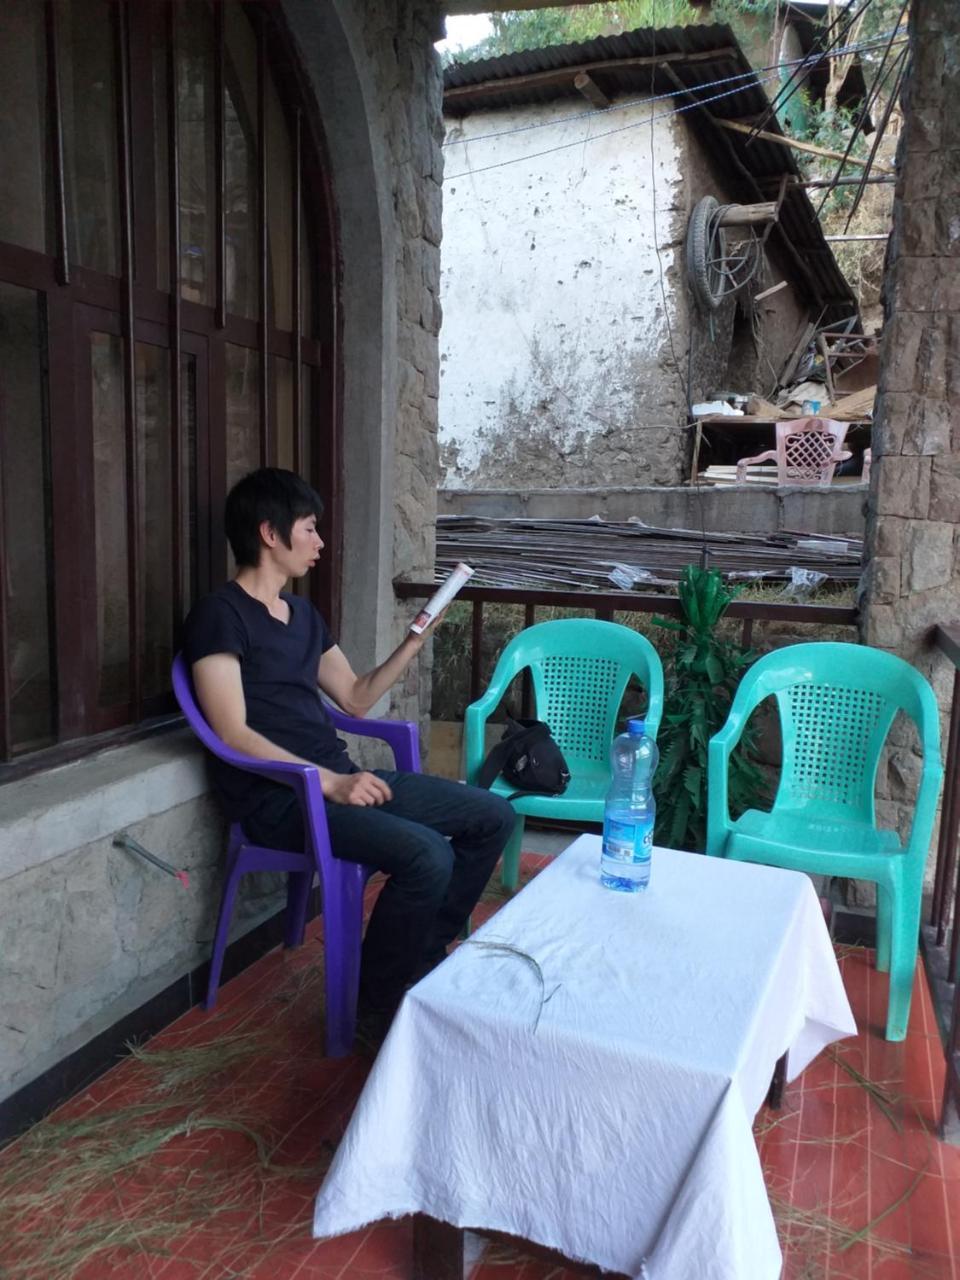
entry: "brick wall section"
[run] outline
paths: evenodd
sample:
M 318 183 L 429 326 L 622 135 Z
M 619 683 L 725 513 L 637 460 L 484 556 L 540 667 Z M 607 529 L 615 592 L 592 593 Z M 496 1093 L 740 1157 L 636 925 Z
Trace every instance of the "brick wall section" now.
M 928 635 L 933 624 L 960 618 L 960 118 L 950 92 L 960 81 L 960 6 L 953 0 L 914 0 L 910 10 L 913 62 L 905 94 L 904 125 L 898 152 L 898 177 L 884 291 L 885 323 L 873 444 L 874 463 L 868 509 L 862 631 L 865 642 L 897 652 L 922 670 L 935 685 L 945 722 L 951 698 L 952 668 L 929 648 Z M 895 819 L 903 831 L 909 822 L 919 763 L 911 735 L 896 729 L 881 785 L 880 817 Z

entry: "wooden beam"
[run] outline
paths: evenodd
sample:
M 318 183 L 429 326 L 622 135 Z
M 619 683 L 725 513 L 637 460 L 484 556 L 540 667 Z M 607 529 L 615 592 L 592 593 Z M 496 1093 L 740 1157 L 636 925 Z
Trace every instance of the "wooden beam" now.
M 753 296 L 753 302 L 758 302 L 767 298 L 788 287 L 788 281 L 782 280 L 776 284 Z
M 753 136 L 764 141 L 775 143 L 796 150 L 865 167 L 868 162 L 866 158 L 846 156 L 841 152 L 800 141 L 764 130 L 755 130 L 752 126 L 733 120 L 715 118 L 715 123 L 725 129 Z M 887 172 L 895 172 L 893 165 L 876 162 L 876 166 Z
M 869 184 L 894 185 L 897 179 L 895 175 L 882 174 L 884 175 L 856 176 L 802 180 L 790 176 L 788 185 L 809 189 L 825 188 L 837 186 Z M 775 187 L 780 183 L 781 179 L 774 177 L 757 179 L 765 187 Z
M 588 72 L 580 72 L 575 77 L 573 83 L 575 88 L 594 106 L 599 109 L 604 110 L 611 106 L 611 101 Z
M 778 221 L 778 210 L 776 202 L 768 202 L 753 204 L 732 204 L 726 207 L 718 221 L 718 226 L 738 226 L 764 224 Z
M 489 96 L 531 88 L 575 87 L 577 76 L 594 72 L 612 72 L 672 63 L 686 64 L 735 57 L 734 51 L 730 46 L 696 53 L 678 53 L 594 61 L 574 66 L 484 81 L 476 84 L 459 86 L 445 90 L 443 97 L 445 107 L 451 107 Z

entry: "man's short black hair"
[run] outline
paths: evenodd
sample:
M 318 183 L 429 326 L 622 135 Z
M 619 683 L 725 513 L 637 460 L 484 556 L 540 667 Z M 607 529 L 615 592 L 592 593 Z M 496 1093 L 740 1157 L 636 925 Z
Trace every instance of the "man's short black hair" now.
M 290 549 L 292 527 L 296 520 L 312 516 L 321 517 L 324 505 L 321 497 L 306 481 L 291 471 L 278 468 L 261 468 L 248 474 L 235 484 L 228 494 L 225 509 L 225 529 L 237 566 L 256 567 L 259 563 L 261 548 L 259 529 L 264 520 L 272 526 L 286 547 Z

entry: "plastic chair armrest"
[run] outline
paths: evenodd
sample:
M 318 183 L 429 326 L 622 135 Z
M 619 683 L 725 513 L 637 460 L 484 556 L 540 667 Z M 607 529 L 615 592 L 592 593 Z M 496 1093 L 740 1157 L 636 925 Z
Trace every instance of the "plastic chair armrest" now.
M 929 849 L 944 770 L 938 754 L 935 758 L 925 759 L 921 774 L 911 825 L 905 848 L 907 853 L 918 858 L 921 863 L 925 864 Z
M 408 772 L 420 772 L 421 766 L 417 727 L 413 722 L 407 721 L 380 719 L 367 719 L 350 716 L 329 704 L 325 704 L 336 727 L 342 731 L 382 740 L 392 749 L 397 769 Z
M 728 777 L 730 756 L 743 731 L 746 718 L 732 707 L 726 724 L 708 743 L 708 765 L 706 853 L 711 856 L 722 856 L 726 839 L 731 827 L 729 814 Z
M 263 760 L 228 749 L 220 752 L 222 758 L 232 766 L 251 773 L 298 788 L 311 774 L 319 778 L 316 766 L 291 762 Z
M 490 687 L 482 697 L 466 708 L 464 721 L 465 771 L 466 782 L 475 785 L 485 757 L 485 726 L 489 717 L 496 708 L 502 695 L 500 690 Z
M 746 472 L 746 468 L 750 465 L 766 461 L 776 461 L 777 457 L 776 451 L 767 451 L 758 455 L 741 459 L 736 463 L 736 477 L 738 481 L 744 478 Z

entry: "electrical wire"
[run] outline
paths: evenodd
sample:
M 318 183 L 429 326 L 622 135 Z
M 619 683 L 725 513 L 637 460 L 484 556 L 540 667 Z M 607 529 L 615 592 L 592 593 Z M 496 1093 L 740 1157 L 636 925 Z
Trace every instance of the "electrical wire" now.
M 705 106 L 714 101 L 742 91 L 742 85 L 734 88 L 668 111 L 654 113 L 646 120 L 636 121 L 586 137 L 582 137 L 536 152 L 529 153 L 480 167 L 444 176 L 444 182 L 452 181 L 469 176 L 474 176 L 510 165 L 539 158 L 594 141 L 638 128 L 653 122 Z M 460 145 L 467 145 L 468 140 L 462 140 Z
M 745 86 L 738 85 L 734 88 L 703 98 L 698 98 L 688 104 L 673 108 L 667 111 L 653 113 L 648 120 L 637 121 L 585 137 L 581 137 L 552 147 L 503 160 L 487 165 L 444 175 L 443 182 L 448 182 L 477 175 L 511 165 L 540 158 L 607 137 L 612 136 L 664 119 L 706 106 L 714 102 L 742 91 Z M 774 74 L 755 77 L 750 87 L 754 84 L 761 85 L 774 78 Z M 466 146 L 477 139 L 457 139 L 450 144 Z M 676 97 L 677 89 L 659 99 Z M 692 94 L 702 86 L 690 86 L 687 91 Z M 650 99 L 646 98 L 633 105 L 650 103 Z
M 752 81 L 759 77 L 771 78 L 789 67 L 814 69 L 823 62 L 853 52 L 868 52 L 885 46 L 889 38 L 907 39 L 896 35 L 900 28 L 893 28 L 888 32 L 822 55 L 814 53 L 773 65 L 750 70 L 690 87 L 692 91 L 710 89 L 737 82 Z M 676 89 L 664 93 L 612 104 L 606 108 L 585 109 L 572 115 L 530 123 L 474 136 L 469 139 L 445 139 L 440 147 L 460 145 L 467 141 L 475 143 L 565 124 L 578 120 L 599 116 L 609 117 L 612 113 L 653 102 L 667 100 L 675 96 Z

